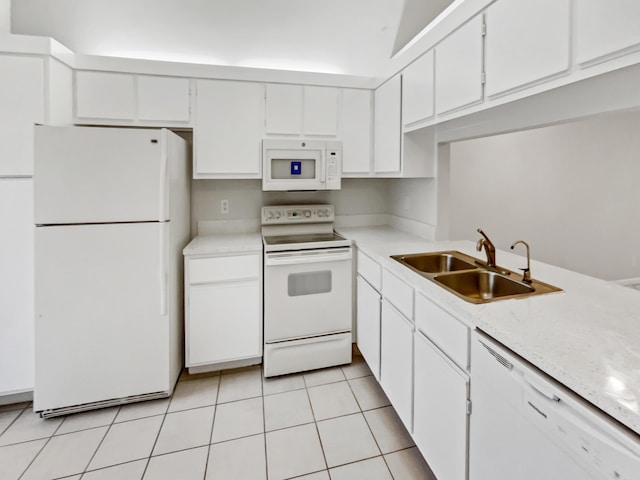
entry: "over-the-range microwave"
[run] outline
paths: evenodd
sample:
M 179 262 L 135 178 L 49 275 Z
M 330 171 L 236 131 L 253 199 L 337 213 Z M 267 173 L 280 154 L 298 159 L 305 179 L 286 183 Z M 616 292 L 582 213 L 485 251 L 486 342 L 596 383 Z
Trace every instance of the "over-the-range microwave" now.
M 263 139 L 263 152 L 262 191 L 269 191 L 332 190 L 339 190 L 341 186 L 341 142 L 337 141 L 290 139 Z

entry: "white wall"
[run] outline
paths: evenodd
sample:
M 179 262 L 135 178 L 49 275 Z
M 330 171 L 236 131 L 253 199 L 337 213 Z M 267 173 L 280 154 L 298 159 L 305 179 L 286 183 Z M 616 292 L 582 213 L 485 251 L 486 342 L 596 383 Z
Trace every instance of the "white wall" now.
M 327 203 L 335 205 L 337 215 L 373 214 L 388 213 L 388 185 L 385 179 L 342 179 L 342 190 L 321 192 L 262 192 L 260 180 L 193 180 L 192 185 L 192 230 L 195 234 L 197 221 L 212 220 L 259 219 L 262 205 L 279 204 Z M 229 213 L 224 215 L 220 211 L 220 202 L 223 198 L 229 200 Z
M 640 112 L 627 112 L 569 124 L 451 144 L 451 239 L 478 239 L 476 229 L 481 226 L 499 248 L 507 249 L 514 240 L 523 239 L 530 244 L 532 258 L 605 279 L 640 277 Z
M 376 76 L 388 63 L 401 11 L 400 0 L 349 0 L 229 0 L 225 1 L 197 0 L 182 2 L 175 0 L 13 0 L 13 33 L 52 37 L 75 52 L 84 54 L 185 62 Z
M 11 0 L 0 0 L 0 34 L 6 34 L 11 33 Z
M 436 225 L 437 221 L 437 213 L 436 184 L 435 179 L 416 179 L 411 178 L 407 179 L 389 179 L 389 196 L 387 213 L 401 217 L 406 218 L 431 225 Z

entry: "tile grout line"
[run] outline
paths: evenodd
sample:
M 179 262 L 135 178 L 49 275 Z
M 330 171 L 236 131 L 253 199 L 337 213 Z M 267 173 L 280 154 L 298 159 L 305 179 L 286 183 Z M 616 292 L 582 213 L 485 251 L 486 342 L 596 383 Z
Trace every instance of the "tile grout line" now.
M 109 425 L 97 447 L 87 463 L 81 474 L 80 480 L 84 477 L 85 473 L 86 473 L 89 466 L 95 457 L 95 456 L 102 445 L 106 437 L 114 424 L 117 417 L 120 412 L 122 405 L 120 405 L 110 424 Z
M 307 380 L 303 374 L 303 381 L 305 385 L 305 389 L 311 410 L 314 421 L 314 425 L 316 432 L 316 434 L 320 444 L 324 462 L 328 475 L 331 476 L 329 472 L 329 468 L 323 443 L 320 435 L 315 412 L 313 406 L 309 393 L 309 388 L 307 384 Z
M 46 440 L 46 441 L 40 450 L 36 454 L 29 463 L 18 479 L 19 480 L 22 478 L 38 457 L 46 447 L 49 443 L 55 434 L 60 428 L 64 422 L 64 420 L 59 424 L 54 431 Z M 26 414 L 26 407 L 23 411 L 16 419 Z
M 210 430 L 209 437 L 209 443 L 207 447 L 207 453 L 205 461 L 205 467 L 203 476 L 203 480 L 206 480 L 207 474 L 208 473 L 209 459 L 211 455 L 211 449 L 213 437 L 213 431 L 216 419 L 218 412 L 218 400 L 220 392 L 221 385 L 222 381 L 221 375 L 217 375 L 218 379 L 216 393 L 216 397 L 214 401 L 214 413 Z
M 141 479 L 143 479 L 146 474 L 150 461 L 151 457 L 156 446 L 167 416 L 168 415 L 168 411 L 170 407 L 171 402 L 175 393 L 178 381 L 174 386 L 173 392 L 169 398 L 169 403 L 168 401 L 167 407 L 163 416 L 161 424 L 150 452 L 146 462 L 145 467 L 142 474 Z
M 260 382 L 261 384 L 262 400 L 263 422 L 263 438 L 264 444 L 265 466 L 265 479 L 269 480 L 269 472 L 268 474 L 269 468 L 267 450 L 267 440 L 266 436 L 267 432 L 266 427 L 266 413 L 264 397 L 264 368 L 262 365 L 260 369 L 261 374 L 261 378 Z

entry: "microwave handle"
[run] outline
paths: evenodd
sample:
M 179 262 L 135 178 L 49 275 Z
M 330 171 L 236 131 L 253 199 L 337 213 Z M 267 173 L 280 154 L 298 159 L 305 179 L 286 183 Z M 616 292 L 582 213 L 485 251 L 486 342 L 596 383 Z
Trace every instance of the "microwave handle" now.
M 326 150 L 325 150 L 321 152 L 320 179 L 320 183 L 324 185 L 325 183 L 326 185 L 326 171 L 327 163 L 326 154 Z

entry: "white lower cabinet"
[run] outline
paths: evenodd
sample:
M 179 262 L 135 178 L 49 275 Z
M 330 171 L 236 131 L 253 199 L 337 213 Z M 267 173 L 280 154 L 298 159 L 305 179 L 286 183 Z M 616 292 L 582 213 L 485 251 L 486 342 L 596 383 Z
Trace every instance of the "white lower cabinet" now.
M 357 332 L 357 346 L 376 379 L 380 381 L 380 362 L 381 296 L 368 282 L 358 275 L 357 280 L 357 314 L 356 318 Z
M 261 255 L 256 253 L 248 255 L 238 255 L 185 259 L 185 318 L 186 366 L 193 371 L 212 370 L 260 358 L 262 354 L 262 318 Z
M 420 332 L 416 332 L 414 350 L 414 394 L 413 401 L 415 406 L 413 422 L 413 436 L 417 446 L 438 479 L 455 480 L 463 480 L 467 478 L 467 451 L 468 423 L 467 404 L 469 396 L 469 377 L 443 354 Z
M 412 420 L 413 398 L 412 394 L 413 382 L 413 324 L 389 303 L 384 298 L 382 303 L 381 334 L 381 368 L 380 381 L 383 389 L 408 431 L 412 430 Z

